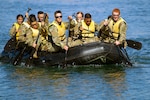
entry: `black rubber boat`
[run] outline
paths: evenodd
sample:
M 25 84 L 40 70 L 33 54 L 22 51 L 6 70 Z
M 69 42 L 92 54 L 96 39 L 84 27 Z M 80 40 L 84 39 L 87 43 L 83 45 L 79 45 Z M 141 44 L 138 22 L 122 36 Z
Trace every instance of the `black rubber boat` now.
M 64 65 L 68 64 L 79 65 L 85 65 L 94 64 L 98 65 L 109 64 L 119 64 L 128 65 L 132 66 L 132 64 L 125 49 L 120 47 L 113 44 L 101 42 L 99 41 L 100 42 L 95 42 L 81 45 L 70 48 L 69 49 L 67 52 L 63 51 L 58 53 L 38 52 L 38 58 L 34 58 L 29 61 L 30 63 L 30 65 L 37 66 L 49 66 Z M 8 51 L 3 50 L 0 57 L 0 61 L 4 63 L 13 63 L 16 57 L 22 50 L 13 50 L 13 49 L 8 52 Z M 18 65 L 21 63 L 26 63 L 28 58 L 29 58 L 29 52 L 25 51 L 22 55 L 22 58 Z

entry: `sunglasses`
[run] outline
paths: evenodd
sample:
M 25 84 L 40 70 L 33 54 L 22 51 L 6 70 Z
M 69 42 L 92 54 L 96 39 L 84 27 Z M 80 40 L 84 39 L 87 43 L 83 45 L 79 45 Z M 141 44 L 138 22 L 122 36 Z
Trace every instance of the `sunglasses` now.
M 62 16 L 57 16 L 54 18 L 62 18 Z
M 34 26 L 38 26 L 38 23 L 36 22 L 37 23 L 33 22 L 35 23 L 31 23 L 32 28 Z

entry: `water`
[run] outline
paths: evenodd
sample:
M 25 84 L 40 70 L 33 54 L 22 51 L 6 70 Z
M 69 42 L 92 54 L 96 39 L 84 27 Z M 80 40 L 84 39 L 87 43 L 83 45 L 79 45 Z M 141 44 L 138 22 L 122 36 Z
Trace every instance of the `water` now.
M 49 13 L 51 23 L 53 20 L 53 12 L 59 9 L 63 12 L 63 20 L 67 22 L 67 16 L 72 14 L 78 11 L 82 11 L 85 13 L 91 13 L 94 21 L 98 23 L 109 15 L 110 15 L 113 8 L 117 7 L 121 9 L 121 15 L 126 21 L 128 25 L 127 38 L 139 41 L 143 44 L 142 50 L 138 51 L 131 48 L 126 48 L 133 63 L 133 67 L 129 68 L 125 68 L 120 66 L 107 66 L 93 67 L 89 66 L 82 68 L 82 66 L 78 67 L 74 67 L 65 69 L 57 68 L 48 68 L 50 67 L 43 68 L 39 68 L 35 67 L 31 68 L 27 68 L 20 66 L 15 67 L 8 64 L 4 64 L 0 63 L 0 100 L 49 100 L 148 100 L 150 96 L 150 67 L 149 69 L 150 61 L 150 54 L 149 48 L 150 40 L 149 42 L 150 33 L 149 35 L 150 18 L 150 7 L 149 9 L 150 1 L 148 0 L 134 0 L 130 1 L 126 0 L 115 0 L 111 1 L 105 0 L 55 0 L 40 0 L 36 1 L 30 0 L 0 0 L 1 13 L 0 22 L 1 25 L 0 30 L 0 52 L 2 51 L 5 44 L 9 38 L 8 32 L 10 27 L 15 21 L 16 15 L 20 13 L 24 15 L 28 7 L 33 9 L 29 12 L 37 15 L 37 11 L 42 10 Z

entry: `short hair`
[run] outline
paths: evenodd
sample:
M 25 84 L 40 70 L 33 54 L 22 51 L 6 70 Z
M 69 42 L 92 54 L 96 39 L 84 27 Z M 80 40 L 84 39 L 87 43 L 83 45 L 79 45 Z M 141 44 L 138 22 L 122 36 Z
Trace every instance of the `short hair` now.
M 112 13 L 115 12 L 120 14 L 120 10 L 118 8 L 114 8 L 112 12 Z
M 44 14 L 44 12 L 42 11 L 38 11 L 37 15 L 38 14 Z
M 18 14 L 16 17 L 17 20 L 20 16 L 21 17 L 23 18 L 23 15 L 22 14 Z
M 30 14 L 29 17 L 30 24 L 31 23 L 35 21 L 37 21 L 36 18 L 37 17 L 33 14 Z
M 92 18 L 91 14 L 90 13 L 86 13 L 85 16 L 85 18 Z
M 54 12 L 54 16 L 57 17 L 55 15 L 58 13 L 63 13 L 59 10 L 58 10 Z
M 84 16 L 83 12 L 80 11 L 76 13 L 76 15 L 79 14 L 81 14 L 83 18 Z

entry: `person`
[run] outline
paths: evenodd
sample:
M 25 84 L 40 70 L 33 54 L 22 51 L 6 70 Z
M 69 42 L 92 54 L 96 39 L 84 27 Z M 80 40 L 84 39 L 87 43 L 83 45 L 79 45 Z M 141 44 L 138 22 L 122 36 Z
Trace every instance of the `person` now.
M 44 18 L 44 12 L 42 11 L 38 11 L 37 14 L 38 22 L 42 22 Z
M 26 21 L 23 25 L 22 23 L 22 27 L 20 27 L 20 31 L 21 29 L 19 37 L 18 41 L 19 39 L 18 44 L 18 48 L 20 48 L 20 49 L 25 47 L 26 46 L 35 48 L 35 52 L 33 56 L 35 57 L 33 58 L 37 58 L 37 51 L 39 46 L 39 42 L 36 42 L 39 34 L 40 34 L 39 30 L 40 26 L 39 28 L 39 23 L 37 22 L 36 17 L 34 14 L 30 14 L 30 16 L 28 18 L 27 23 Z
M 84 16 L 83 12 L 80 11 L 75 14 L 77 15 L 72 15 L 75 16 L 75 19 L 72 20 L 72 16 L 70 16 L 69 16 L 72 21 L 71 22 L 69 33 L 69 37 L 73 38 L 71 39 L 75 39 L 79 38 L 79 32 L 78 29 L 80 24 L 81 26 L 81 22 L 84 18 Z
M 37 15 L 39 26 L 40 24 L 40 28 L 41 26 L 46 28 L 45 29 L 45 30 L 42 31 L 42 35 L 48 40 L 48 28 L 50 25 L 50 23 L 48 19 L 49 19 L 49 18 L 48 14 L 43 12 L 44 11 L 38 11 Z
M 126 43 L 126 34 L 127 26 L 126 22 L 121 16 L 121 14 L 120 9 L 116 8 L 115 7 L 112 11 L 112 15 L 108 20 L 104 20 L 101 24 L 100 26 L 100 30 L 109 31 L 109 33 L 107 39 L 108 41 L 106 42 L 114 43 L 116 45 L 120 45 L 122 44 L 125 48 L 127 44 Z M 105 34 L 104 31 L 103 34 Z M 105 38 L 104 40 L 106 40 Z
M 85 43 L 94 42 L 98 40 L 97 36 L 95 36 L 95 32 L 98 31 L 99 31 L 99 27 L 97 23 L 95 23 L 92 19 L 92 17 L 90 13 L 86 13 L 84 19 L 81 23 L 80 27 L 79 25 L 79 29 L 82 39 L 82 41 Z
M 69 24 L 68 22 L 63 22 L 62 19 L 62 12 L 59 10 L 58 10 L 54 12 L 54 15 L 55 19 L 51 24 L 49 27 L 49 29 L 48 29 L 51 42 L 53 43 L 58 47 L 60 48 L 56 50 L 58 50 L 59 51 L 63 49 L 67 51 L 69 47 L 72 47 L 79 44 L 80 43 L 76 43 L 81 41 L 68 41 L 68 38 L 67 38 L 65 33 L 67 28 L 68 28 Z
M 108 27 L 105 27 L 103 23 L 105 22 L 103 21 L 106 21 L 110 19 L 112 15 L 110 15 L 107 17 L 108 18 L 100 22 L 99 27 L 99 31 L 97 35 L 100 40 L 101 41 L 105 42 L 109 42 L 109 31 Z
M 32 14 L 31 14 L 27 17 L 27 21 L 24 21 L 19 28 L 20 32 L 19 30 L 18 43 L 19 44 L 21 42 L 26 42 L 27 38 L 26 40 L 26 34 L 27 30 L 31 27 L 31 22 L 34 18 L 35 16 Z
M 37 53 L 39 49 L 42 51 L 48 51 L 53 52 L 54 50 L 51 43 L 47 41 L 47 37 L 46 39 L 45 34 L 43 34 L 46 29 L 44 26 L 40 26 L 40 25 L 37 20 L 35 15 L 33 14 L 31 14 L 28 18 L 29 27 L 27 28 L 23 23 L 22 28 L 24 29 L 20 32 L 22 32 L 20 36 L 19 35 L 19 39 L 17 47 L 18 49 L 23 50 L 25 47 L 26 51 L 28 51 L 29 52 L 31 57 L 36 58 L 38 58 L 38 54 Z
M 54 52 L 53 51 L 55 50 L 50 42 L 48 42 L 47 38 L 46 38 L 44 33 L 43 35 L 43 31 L 47 30 L 46 29 L 44 26 L 40 26 L 40 25 L 36 19 L 35 15 L 32 15 L 31 19 L 30 17 L 31 22 L 31 26 L 26 32 L 26 39 L 25 44 L 28 44 L 28 46 L 35 48 L 35 51 L 33 55 L 34 58 L 38 58 L 38 57 L 37 53 L 39 49 L 42 51 Z M 43 20 L 44 22 L 45 17 Z
M 48 19 L 49 19 L 49 18 L 48 14 L 43 12 L 44 11 L 38 11 L 37 15 L 38 21 L 39 23 L 44 25 L 44 24 L 49 25 L 50 25 L 50 23 Z M 42 20 L 44 19 L 44 21 Z M 44 18 L 44 17 L 45 17 L 46 18 Z M 41 22 L 42 22 L 43 23 L 41 23 Z
M 51 26 L 49 28 L 49 32 L 50 34 L 48 35 L 52 36 L 52 39 L 57 46 L 62 48 L 63 49 L 67 51 L 68 49 L 68 45 L 67 47 L 66 43 L 65 39 L 66 40 L 65 32 L 68 26 L 67 23 L 62 22 L 62 13 L 59 9 L 58 11 L 55 11 L 54 15 L 55 19 L 51 24 Z
M 14 23 L 10 29 L 10 33 L 9 31 L 11 37 L 16 36 L 16 40 L 18 40 L 19 32 L 19 28 L 23 22 L 23 15 L 22 14 L 18 14 L 16 18 L 17 22 Z

